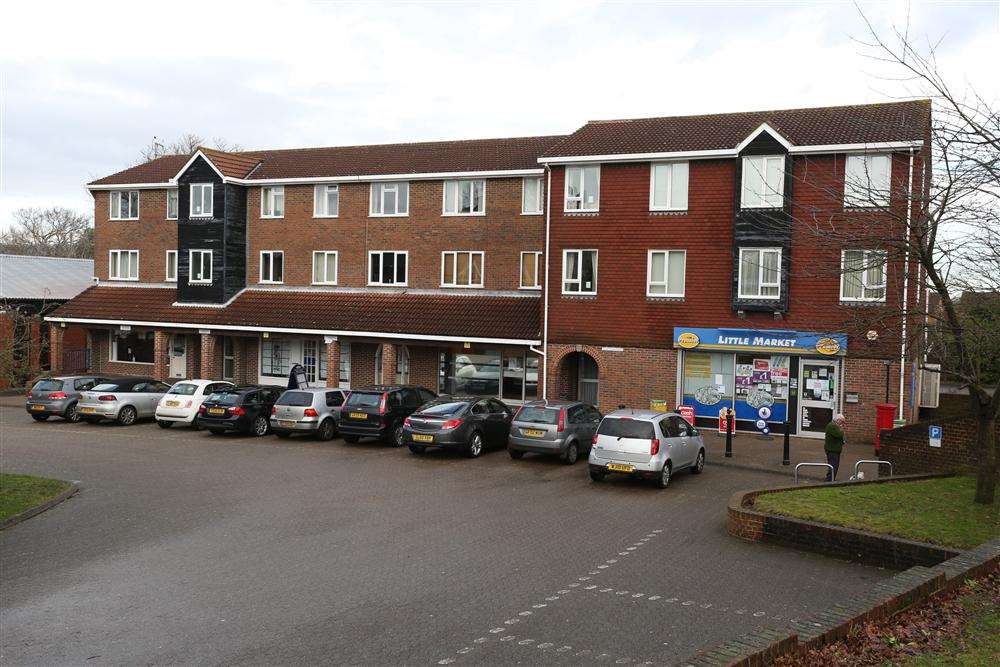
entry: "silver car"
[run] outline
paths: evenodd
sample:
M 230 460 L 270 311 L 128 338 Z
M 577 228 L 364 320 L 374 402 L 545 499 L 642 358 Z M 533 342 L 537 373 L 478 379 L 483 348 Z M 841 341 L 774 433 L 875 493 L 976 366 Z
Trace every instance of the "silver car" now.
M 45 421 L 51 416 L 58 416 L 70 422 L 78 422 L 80 418 L 77 407 L 82 391 L 88 390 L 97 384 L 108 381 L 104 378 L 91 375 L 87 376 L 69 376 L 40 378 L 27 393 L 26 410 L 36 421 Z
M 161 398 L 169 390 L 170 385 L 151 378 L 119 378 L 95 386 L 90 390 L 82 392 L 77 408 L 81 419 L 90 423 L 95 423 L 105 419 L 115 421 L 123 425 L 133 424 L 137 419 L 154 416 L 156 408 Z
M 666 413 L 647 410 L 625 410 L 616 411 L 604 417 L 597 431 L 589 458 L 589 470 L 591 479 L 596 482 L 602 481 L 608 474 L 617 473 L 653 480 L 659 488 L 666 488 L 673 473 L 686 469 L 698 475 L 704 470 L 705 447 L 700 433 L 677 413 Z
M 286 390 L 273 405 L 270 421 L 271 429 L 278 437 L 286 438 L 295 433 L 306 433 L 315 435 L 319 440 L 330 440 L 337 434 L 341 411 L 347 393 L 343 389 L 319 388 L 303 388 Z
M 591 447 L 593 438 L 602 418 L 601 413 L 592 405 L 575 401 L 542 400 L 526 403 L 517 411 L 511 424 L 507 450 L 512 459 L 521 459 L 526 451 L 559 456 L 564 463 L 571 464 L 576 462 L 580 453 L 586 453 Z

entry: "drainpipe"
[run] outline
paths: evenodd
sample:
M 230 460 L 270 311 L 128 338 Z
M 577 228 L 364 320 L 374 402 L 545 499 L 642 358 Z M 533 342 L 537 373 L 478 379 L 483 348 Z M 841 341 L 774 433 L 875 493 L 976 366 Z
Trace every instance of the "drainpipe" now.
M 546 174 L 546 202 L 545 225 L 545 248 L 544 252 L 545 264 L 543 286 L 543 320 L 542 349 L 540 353 L 545 364 L 545 371 L 542 378 L 542 398 L 547 400 L 547 391 L 548 369 L 547 363 L 548 341 L 549 297 L 550 238 L 551 200 L 551 167 L 546 163 L 544 167 Z
M 909 247 L 912 219 L 911 219 L 913 203 L 913 174 L 915 149 L 910 149 L 908 176 L 908 189 L 909 193 L 907 202 L 905 247 L 904 260 L 903 298 L 900 359 L 898 408 L 898 416 L 900 420 L 904 419 L 904 399 L 906 360 L 907 328 L 909 310 L 908 305 L 909 261 Z

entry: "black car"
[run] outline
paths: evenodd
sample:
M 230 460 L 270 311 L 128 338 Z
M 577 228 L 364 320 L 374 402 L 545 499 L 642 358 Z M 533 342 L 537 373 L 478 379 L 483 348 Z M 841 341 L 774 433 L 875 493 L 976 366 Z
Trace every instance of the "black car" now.
M 506 447 L 513 413 L 509 408 L 497 399 L 476 397 L 441 397 L 423 406 L 404 421 L 404 440 L 414 454 L 423 454 L 427 448 L 435 447 L 461 451 L 474 458 L 479 456 L 486 447 Z
M 236 431 L 257 436 L 266 435 L 270 430 L 269 420 L 274 404 L 284 390 L 280 388 L 251 385 L 229 388 L 212 393 L 200 406 L 195 422 L 197 426 L 205 428 L 215 436 L 228 431 Z
M 403 424 L 405 419 L 423 405 L 437 397 L 436 393 L 423 387 L 404 385 L 375 385 L 366 388 L 352 389 L 341 410 L 339 430 L 347 443 L 357 443 L 361 437 L 373 437 L 396 446 L 403 446 Z

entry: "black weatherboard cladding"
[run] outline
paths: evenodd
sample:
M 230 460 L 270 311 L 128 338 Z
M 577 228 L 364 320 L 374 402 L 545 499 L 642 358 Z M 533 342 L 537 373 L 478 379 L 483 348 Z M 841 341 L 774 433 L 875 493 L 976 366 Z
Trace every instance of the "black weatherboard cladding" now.
M 791 168 L 791 159 L 786 148 L 765 130 L 744 148 L 737 160 L 735 191 L 737 202 L 734 219 L 734 242 L 732 256 L 732 310 L 778 312 L 784 313 L 788 311 L 789 271 L 791 264 L 791 202 L 793 195 L 793 182 Z M 779 209 L 742 209 L 742 157 L 757 155 L 785 155 L 785 174 L 783 207 Z M 758 247 L 781 248 L 780 299 L 740 299 L 738 289 L 740 247 Z
M 177 297 L 179 302 L 196 303 L 224 303 L 245 286 L 246 270 L 246 189 L 241 186 L 224 184 L 220 176 L 207 161 L 199 156 L 178 179 L 178 266 Z M 189 284 L 189 252 L 192 248 L 212 250 L 212 284 Z M 211 218 L 191 218 L 189 201 L 191 183 L 213 183 L 213 214 Z

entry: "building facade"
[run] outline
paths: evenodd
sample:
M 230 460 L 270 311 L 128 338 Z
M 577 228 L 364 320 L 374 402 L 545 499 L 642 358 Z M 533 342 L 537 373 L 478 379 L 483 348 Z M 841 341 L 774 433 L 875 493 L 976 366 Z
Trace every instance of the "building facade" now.
M 930 104 L 912 102 L 868 106 L 593 122 L 566 136 L 229 153 L 202 148 L 190 156 L 167 156 L 93 182 L 97 285 L 59 309 L 50 320 L 88 327 L 98 370 L 172 378 L 198 376 L 283 385 L 292 364 L 301 363 L 311 381 L 347 387 L 380 382 L 411 382 L 442 392 L 490 395 L 515 403 L 541 396 L 583 398 L 606 409 L 658 400 L 691 406 L 704 426 L 717 420 L 719 408 L 735 407 L 740 430 L 777 429 L 787 420 L 794 434 L 815 435 L 838 410 L 847 414 L 855 436 L 873 431 L 875 402 L 897 403 L 904 419 L 914 414 L 914 368 L 905 352 L 902 312 L 921 292 L 916 268 L 890 253 L 883 239 L 903 235 L 913 190 L 923 188 Z

